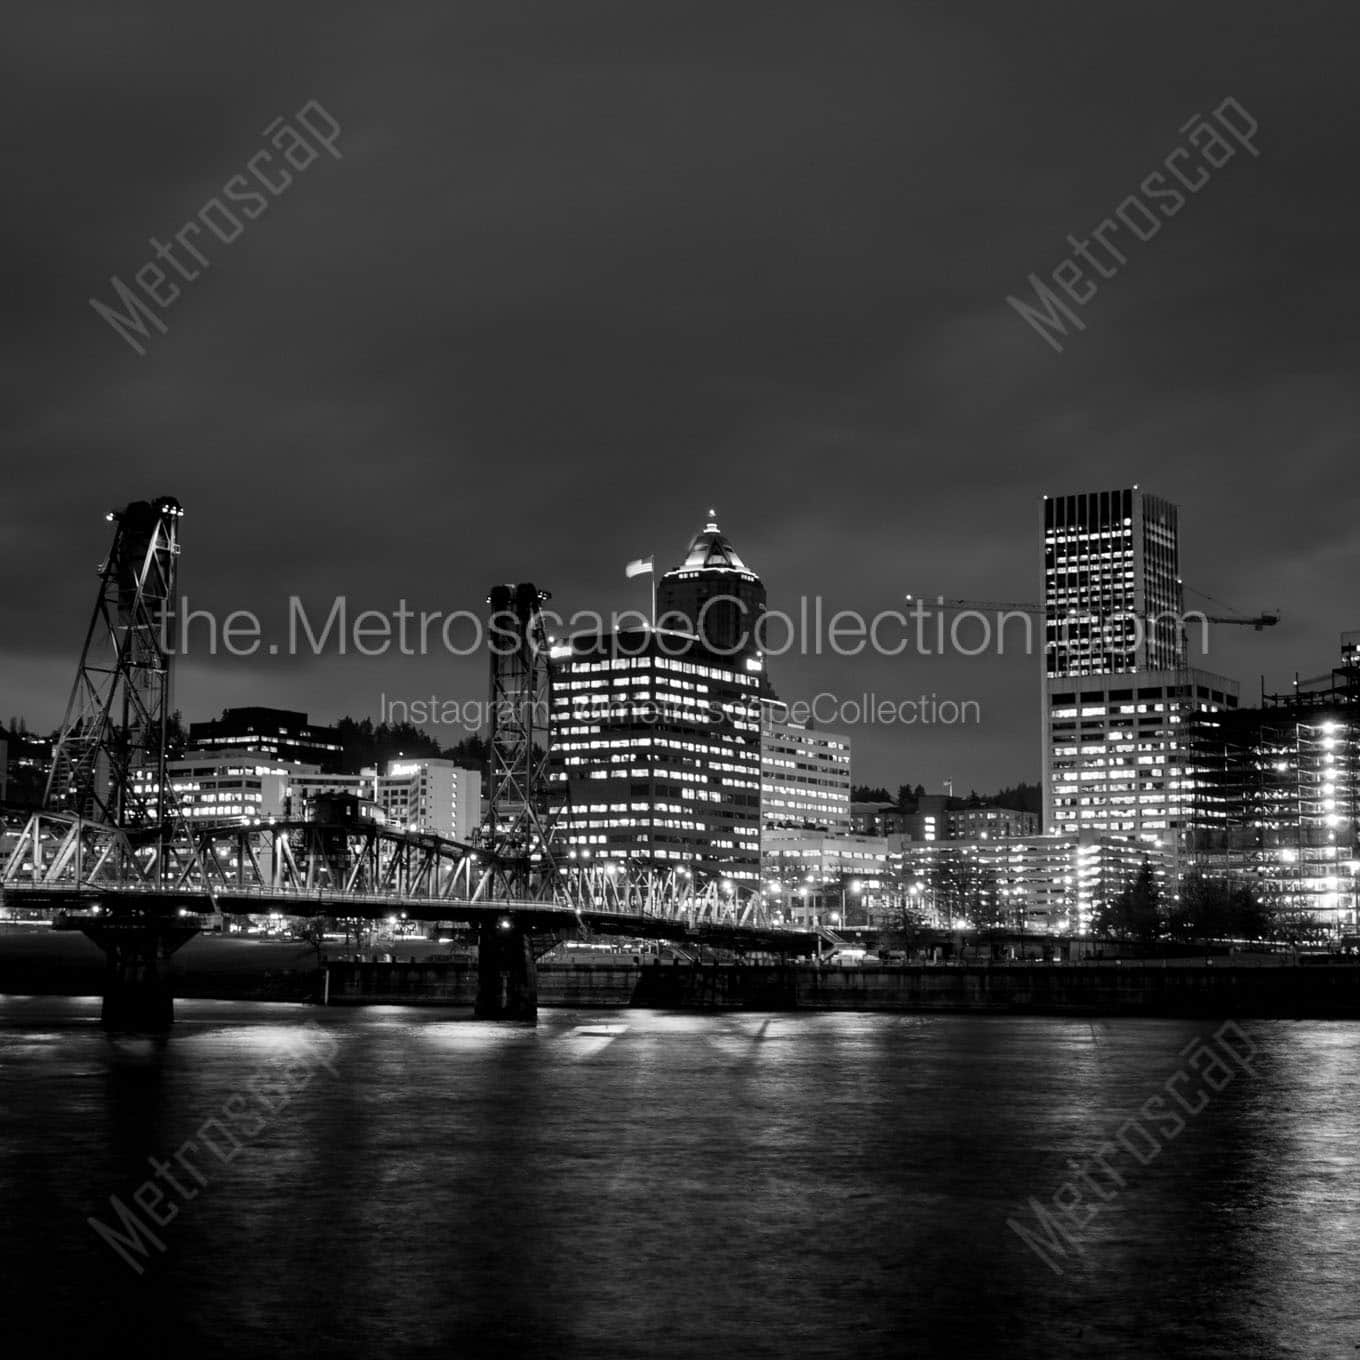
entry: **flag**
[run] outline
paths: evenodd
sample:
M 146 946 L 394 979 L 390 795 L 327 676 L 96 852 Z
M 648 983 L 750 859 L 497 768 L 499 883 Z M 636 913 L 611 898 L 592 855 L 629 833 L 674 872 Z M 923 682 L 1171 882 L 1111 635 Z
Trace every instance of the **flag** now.
M 625 569 L 626 577 L 630 579 L 645 574 L 651 574 L 653 570 L 653 556 L 634 560 L 628 563 Z

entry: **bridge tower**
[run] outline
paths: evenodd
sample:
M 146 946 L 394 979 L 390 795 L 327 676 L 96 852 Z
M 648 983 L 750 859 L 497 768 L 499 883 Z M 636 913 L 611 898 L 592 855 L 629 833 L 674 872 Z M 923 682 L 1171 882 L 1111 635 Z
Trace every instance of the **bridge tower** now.
M 84 921 L 80 927 L 105 953 L 107 963 L 102 1021 L 109 1028 L 164 1029 L 172 1022 L 173 1008 L 163 963 L 198 930 L 181 919 L 168 920 L 155 895 L 193 856 L 192 845 L 167 778 L 181 508 L 176 498 L 162 496 L 150 501 L 136 501 L 106 516 L 115 525 L 112 546 L 100 569 L 95 603 L 53 757 L 43 804 L 14 859 L 31 852 L 34 881 L 64 882 L 67 873 L 77 895 L 104 881 L 146 886 L 145 893 L 105 893 L 100 917 Z M 44 866 L 44 828 L 55 821 L 66 829 L 55 856 Z
M 530 583 L 494 586 L 488 596 L 490 661 L 489 799 L 483 841 L 488 857 L 484 891 L 493 899 L 533 901 L 553 894 L 557 870 L 553 841 L 554 820 L 548 780 L 552 686 L 551 659 L 540 607 L 550 596 Z M 511 912 L 482 926 L 479 938 L 479 983 L 476 1014 L 488 1018 L 536 1018 L 536 973 L 532 939 L 524 923 Z
M 170 713 L 176 578 L 180 551 L 178 528 L 183 511 L 176 499 L 164 496 L 153 502 L 134 502 L 106 517 L 116 524 L 111 551 L 100 569 L 100 585 L 54 753 L 43 803 L 50 810 L 65 810 L 125 832 L 166 829 L 171 805 L 165 778 L 167 736 Z

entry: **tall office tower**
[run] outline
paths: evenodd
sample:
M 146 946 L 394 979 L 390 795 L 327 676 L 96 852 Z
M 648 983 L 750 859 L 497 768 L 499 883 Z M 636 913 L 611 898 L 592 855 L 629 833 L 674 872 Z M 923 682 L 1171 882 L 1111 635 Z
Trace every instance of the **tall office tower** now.
M 1179 622 L 1184 607 L 1179 572 L 1178 510 L 1173 504 L 1135 488 L 1044 498 L 1045 571 L 1044 586 L 1046 672 L 1051 677 L 1177 669 L 1184 663 L 1184 645 Z
M 758 657 L 721 655 L 704 646 L 692 633 L 669 628 L 576 634 L 553 648 L 552 735 L 549 776 L 559 808 L 558 829 L 569 856 L 630 866 L 685 870 L 702 882 L 724 877 L 753 883 L 760 875 L 761 663 Z
M 657 623 L 660 627 L 692 631 L 712 652 L 729 657 L 757 652 L 757 625 L 766 610 L 766 589 L 760 578 L 747 567 L 717 525 L 716 512 L 710 509 L 708 522 L 692 541 L 683 561 L 660 579 L 656 592 Z
M 1044 498 L 1044 830 L 1051 833 L 1120 833 L 1157 841 L 1175 855 L 1193 816 L 1196 773 L 1185 726 L 1192 716 L 1237 707 L 1237 682 L 1187 667 L 1183 630 L 1177 509 L 1170 503 L 1134 488 Z

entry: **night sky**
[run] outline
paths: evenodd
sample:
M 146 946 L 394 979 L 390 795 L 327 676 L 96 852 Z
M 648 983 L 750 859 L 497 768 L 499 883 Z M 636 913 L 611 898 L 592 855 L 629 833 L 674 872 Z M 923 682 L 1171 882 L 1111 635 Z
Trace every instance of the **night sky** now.
M 1039 599 L 1041 494 L 1138 484 L 1180 504 L 1185 581 L 1242 611 L 1282 610 L 1274 632 L 1220 629 L 1208 665 L 1242 680 L 1243 696 L 1329 669 L 1341 630 L 1360 626 L 1352 588 L 1360 521 L 1356 446 L 1356 11 L 1345 4 L 958 4 L 510 3 L 72 7 L 28 2 L 10 13 L 3 52 L 4 485 L 0 500 L 0 712 L 45 728 L 59 721 L 108 539 L 106 508 L 166 492 L 184 501 L 182 586 L 194 608 L 254 610 L 279 638 L 292 594 L 323 612 L 338 593 L 358 608 L 479 609 L 492 582 L 535 580 L 564 612 L 646 605 L 646 581 L 625 581 L 624 562 L 654 551 L 662 568 L 678 561 L 709 507 L 780 609 L 807 595 L 872 614 L 911 593 L 1013 601 Z M 854 729 L 858 781 L 989 787 L 1039 776 L 1038 662 L 1020 657 L 963 659 L 787 657 L 772 667 L 780 693 L 976 698 L 982 727 Z M 1182 124 L 1232 96 L 1259 121 L 1259 159 L 1240 152 L 1146 245 L 1122 238 L 1129 260 L 1080 312 L 1086 327 L 1055 352 L 1005 304 L 1033 271 L 1046 276 L 1179 144 Z M 315 99 L 340 122 L 339 159 L 321 155 L 232 244 L 203 240 L 210 264 L 167 310 L 140 358 L 89 306 L 140 267 L 268 142 L 264 128 Z M 191 720 L 241 702 L 377 717 L 379 696 L 469 699 L 485 692 L 484 658 L 208 658 L 189 654 L 175 699 Z

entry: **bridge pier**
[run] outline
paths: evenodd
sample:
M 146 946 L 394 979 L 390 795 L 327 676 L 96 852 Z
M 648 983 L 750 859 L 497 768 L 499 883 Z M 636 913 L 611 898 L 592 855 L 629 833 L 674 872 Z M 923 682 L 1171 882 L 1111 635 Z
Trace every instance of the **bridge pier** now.
M 481 922 L 478 939 L 478 986 L 474 1012 L 475 1018 L 516 1020 L 537 1023 L 537 976 L 531 936 L 522 923 L 511 917 L 499 917 Z
M 101 1024 L 107 1030 L 126 1032 L 165 1032 L 173 1026 L 173 994 L 165 965 L 176 950 L 198 933 L 198 927 L 152 919 L 112 920 L 80 924 L 81 931 L 106 954 L 106 963 Z

